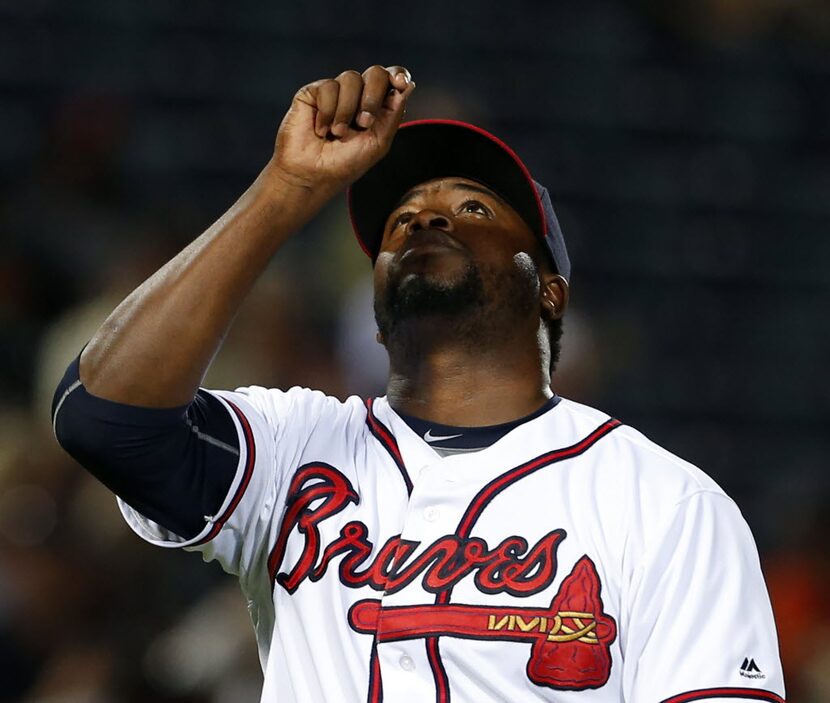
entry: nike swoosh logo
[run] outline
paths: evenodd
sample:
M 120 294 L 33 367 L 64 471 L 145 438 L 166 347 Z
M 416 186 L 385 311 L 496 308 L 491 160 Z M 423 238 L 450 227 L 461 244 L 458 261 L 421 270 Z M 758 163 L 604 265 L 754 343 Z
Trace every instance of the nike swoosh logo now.
M 463 433 L 453 435 L 443 436 L 432 435 L 431 429 L 425 433 L 423 437 L 425 441 L 430 443 L 443 440 L 447 440 L 455 438 L 462 436 Z

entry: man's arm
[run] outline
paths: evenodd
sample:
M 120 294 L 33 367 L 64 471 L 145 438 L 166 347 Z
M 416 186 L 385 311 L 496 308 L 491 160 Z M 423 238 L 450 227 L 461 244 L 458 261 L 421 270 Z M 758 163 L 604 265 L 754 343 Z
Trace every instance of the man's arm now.
M 80 358 L 70 365 L 54 396 L 53 428 L 61 446 L 136 511 L 184 540 L 194 539 L 205 530 L 206 521 L 222 527 L 216 519 L 246 460 L 254 455 L 253 436 L 267 437 L 270 430 L 251 414 L 245 446 L 238 436 L 239 408 L 197 387 L 243 299 L 278 247 L 317 212 L 328 199 L 357 178 L 387 152 L 402 117 L 405 103 L 414 86 L 404 68 L 373 66 L 361 75 L 353 71 L 309 84 L 298 91 L 280 127 L 273 157 L 253 184 L 221 219 L 125 299 L 95 334 Z M 266 441 L 259 450 L 260 459 L 268 463 Z
M 165 409 L 190 403 L 241 302 L 278 248 L 318 212 L 327 201 L 360 176 L 388 151 L 414 86 L 405 68 L 372 66 L 361 75 L 352 70 L 305 86 L 298 91 L 278 131 L 273 157 L 248 190 L 214 225 L 140 286 L 117 307 L 87 345 L 80 359 L 80 380 L 92 395 L 126 404 Z

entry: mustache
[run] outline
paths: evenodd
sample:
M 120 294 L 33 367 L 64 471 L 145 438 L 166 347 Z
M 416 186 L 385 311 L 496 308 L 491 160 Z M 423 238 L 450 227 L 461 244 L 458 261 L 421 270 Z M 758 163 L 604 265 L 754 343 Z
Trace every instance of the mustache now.
M 433 246 L 444 247 L 449 249 L 466 250 L 466 247 L 457 239 L 445 231 L 437 229 L 422 229 L 416 231 L 409 235 L 404 243 L 395 255 L 392 262 L 396 264 L 402 259 L 411 251 L 422 246 Z

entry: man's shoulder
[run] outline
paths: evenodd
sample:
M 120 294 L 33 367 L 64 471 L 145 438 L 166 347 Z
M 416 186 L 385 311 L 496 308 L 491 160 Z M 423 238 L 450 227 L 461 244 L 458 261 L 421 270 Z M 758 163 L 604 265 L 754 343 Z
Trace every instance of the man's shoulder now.
M 595 457 L 608 472 L 668 494 L 672 493 L 678 498 L 702 491 L 725 495 L 718 483 L 702 469 L 661 446 L 634 427 L 622 422 L 597 444 Z M 591 427 L 596 427 L 612 419 L 608 414 L 595 408 L 563 398 L 560 403 L 562 413 L 572 424 L 581 426 L 582 432 Z
M 283 389 L 254 385 L 237 388 L 233 391 L 211 391 L 230 402 L 240 405 L 242 411 L 248 410 L 256 414 L 266 421 L 273 424 L 303 426 L 322 429 L 333 424 L 352 421 L 360 423 L 365 422 L 366 412 L 366 401 L 358 396 L 349 396 L 344 400 L 319 390 L 298 386 Z

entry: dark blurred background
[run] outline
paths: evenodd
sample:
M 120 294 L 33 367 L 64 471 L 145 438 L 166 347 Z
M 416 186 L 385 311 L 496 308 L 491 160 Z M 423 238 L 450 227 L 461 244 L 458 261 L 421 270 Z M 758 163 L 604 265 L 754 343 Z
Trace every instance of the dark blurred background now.
M 51 394 L 66 365 L 121 298 L 221 214 L 254 178 L 269 156 L 277 127 L 296 89 L 309 81 L 377 63 L 407 65 L 418 84 L 406 117 L 453 117 L 474 121 L 508 140 L 552 193 L 574 261 L 571 314 L 566 318 L 563 360 L 554 385 L 561 394 L 606 410 L 707 471 L 737 500 L 756 536 L 777 616 L 790 703 L 830 701 L 830 481 L 828 477 L 830 389 L 830 4 L 823 0 L 630 0 L 626 2 L 330 2 L 102 0 L 0 0 L 0 657 L 0 702 L 49 703 L 221 703 L 257 701 L 261 679 L 250 625 L 235 581 L 193 555 L 166 552 L 144 544 L 123 525 L 112 497 L 57 448 L 48 423 Z M 339 396 L 383 393 L 386 358 L 374 341 L 369 264 L 354 242 L 340 197 L 282 251 L 243 309 L 205 385 L 308 385 Z

